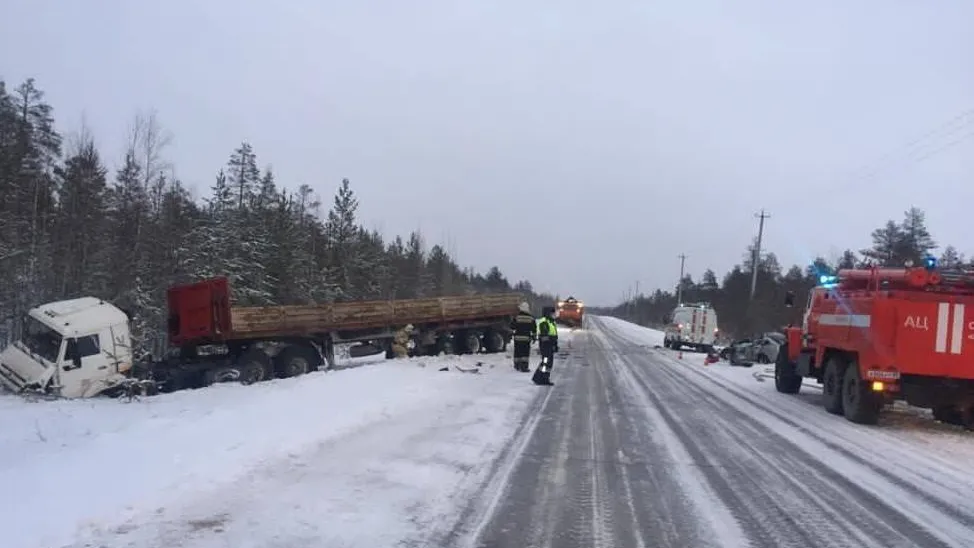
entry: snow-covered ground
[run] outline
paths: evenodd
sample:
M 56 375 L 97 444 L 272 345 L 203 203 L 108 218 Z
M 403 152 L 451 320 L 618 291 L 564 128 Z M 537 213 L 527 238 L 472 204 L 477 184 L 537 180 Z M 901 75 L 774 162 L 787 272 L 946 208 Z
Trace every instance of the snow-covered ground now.
M 509 354 L 388 360 L 371 358 L 374 364 L 248 386 L 229 384 L 124 402 L 113 400 L 27 402 L 16 396 L 0 396 L 0 535 L 0 546 L 14 548 L 74 546 L 363 546 L 390 546 L 404 539 L 421 539 L 440 524 L 451 524 L 464 505 L 464 497 L 483 482 L 491 464 L 518 428 L 531 404 L 542 395 L 525 374 L 514 372 Z M 479 373 L 458 372 L 457 365 Z

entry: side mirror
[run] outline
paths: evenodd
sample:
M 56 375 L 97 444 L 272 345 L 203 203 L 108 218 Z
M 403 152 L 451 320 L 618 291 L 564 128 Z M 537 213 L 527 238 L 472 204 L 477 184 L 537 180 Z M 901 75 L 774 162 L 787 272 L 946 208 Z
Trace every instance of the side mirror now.
M 787 291 L 784 303 L 786 307 L 793 307 L 794 305 L 795 299 L 795 295 L 793 291 Z

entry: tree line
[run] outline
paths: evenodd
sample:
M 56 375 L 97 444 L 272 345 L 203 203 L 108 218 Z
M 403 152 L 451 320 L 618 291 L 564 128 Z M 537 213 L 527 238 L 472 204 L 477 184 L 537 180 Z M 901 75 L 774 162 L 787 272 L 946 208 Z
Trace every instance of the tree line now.
M 903 266 L 910 264 L 920 265 L 926 257 L 937 257 L 940 268 L 974 267 L 974 261 L 968 261 L 954 246 L 946 245 L 938 255 L 939 248 L 926 225 L 924 212 L 915 206 L 904 212 L 902 221 L 889 220 L 871 233 L 872 246 L 858 251 L 847 249 L 832 262 L 820 256 L 806 266 L 793 265 L 785 271 L 774 252 L 762 253 L 757 262 L 757 281 L 753 301 L 750 297 L 756 242 L 752 242 L 743 256 L 741 263 L 736 265 L 719 280 L 713 269 L 707 269 L 698 281 L 687 275 L 681 280 L 683 303 L 707 302 L 714 306 L 721 330 L 726 337 L 744 338 L 779 329 L 789 324 L 800 324 L 804 304 L 811 289 L 826 275 L 834 275 L 839 269 L 875 266 Z M 663 327 L 677 304 L 677 290 L 681 286 L 675 286 L 673 291 L 657 290 L 649 295 L 639 295 L 608 309 L 592 310 L 650 326 Z M 796 295 L 796 307 L 784 307 L 785 295 L 790 291 Z
M 243 305 L 279 305 L 367 299 L 396 299 L 511 291 L 522 291 L 535 307 L 554 301 L 552 296 L 535 294 L 529 281 L 510 282 L 496 265 L 484 273 L 460 266 L 442 245 L 428 247 L 420 231 L 390 239 L 363 226 L 357 216 L 358 201 L 347 178 L 342 180 L 327 211 L 308 184 L 285 189 L 270 168 L 261 168 L 253 147 L 245 141 L 231 153 L 225 167 L 215 174 L 208 197 L 197 203 L 165 157 L 172 138 L 153 113 L 136 115 L 129 133 L 125 152 L 110 169 L 86 127 L 68 140 L 56 129 L 53 109 L 31 78 L 11 90 L 0 79 L 0 343 L 15 333 L 19 318 L 30 308 L 44 302 L 90 295 L 109 300 L 131 314 L 133 337 L 141 353 L 164 349 L 165 291 L 171 285 L 218 275 L 230 277 L 236 303 Z

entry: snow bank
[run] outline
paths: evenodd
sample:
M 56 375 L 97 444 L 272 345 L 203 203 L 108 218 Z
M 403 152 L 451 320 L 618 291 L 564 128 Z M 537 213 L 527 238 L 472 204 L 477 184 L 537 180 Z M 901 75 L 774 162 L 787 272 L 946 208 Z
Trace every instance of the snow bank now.
M 606 316 L 597 316 L 598 320 L 609 330 L 627 340 L 634 343 L 646 346 L 662 346 L 665 334 L 661 331 L 656 330 L 640 326 L 618 318 Z
M 522 374 L 514 372 L 506 355 L 400 359 L 344 371 L 323 372 L 251 386 L 229 384 L 157 396 L 129 403 L 112 400 L 27 402 L 15 396 L 0 397 L 0 498 L 3 545 L 21 548 L 61 546 L 81 535 L 120 535 L 157 516 L 171 518 L 164 509 L 207 498 L 214 508 L 246 491 L 231 486 L 250 483 L 265 474 L 263 467 L 290 469 L 286 461 L 305 459 L 304 466 L 328 464 L 323 446 L 372 428 L 378 434 L 359 442 L 358 452 L 343 452 L 346 464 L 405 446 L 395 430 L 383 432 L 381 425 L 394 422 L 408 433 L 407 417 L 421 426 L 461 415 L 464 408 L 482 404 L 485 415 L 499 409 L 496 419 L 465 416 L 475 427 L 478 420 L 489 428 L 471 428 L 460 449 L 469 467 L 484 466 L 511 433 L 537 391 Z M 426 495 L 436 498 L 458 488 L 458 478 L 445 474 L 446 484 L 424 475 L 423 463 L 389 462 L 400 481 L 427 486 Z M 358 530 L 376 533 L 389 524 L 370 523 L 367 518 L 383 507 L 364 505 L 361 516 L 348 508 L 338 516 L 320 515 L 317 520 L 355 523 Z M 381 485 L 362 486 L 349 479 L 343 487 L 352 491 L 350 498 L 382 500 Z M 480 370 L 479 374 L 457 372 L 454 365 Z M 350 493 L 331 492 L 326 496 L 343 500 Z M 151 546 L 149 538 L 134 545 Z M 391 502 L 403 502 L 404 497 L 391 497 Z M 452 367 L 450 372 L 437 371 L 442 366 Z

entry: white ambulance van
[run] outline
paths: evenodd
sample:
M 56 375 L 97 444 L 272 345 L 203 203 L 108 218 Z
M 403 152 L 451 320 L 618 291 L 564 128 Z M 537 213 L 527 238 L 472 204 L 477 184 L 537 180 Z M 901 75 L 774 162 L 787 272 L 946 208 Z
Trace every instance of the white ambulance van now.
M 685 348 L 689 348 L 705 352 L 712 352 L 719 332 L 716 312 L 709 303 L 685 303 L 677 306 L 671 314 L 671 318 L 664 335 L 664 346 L 675 350 Z

